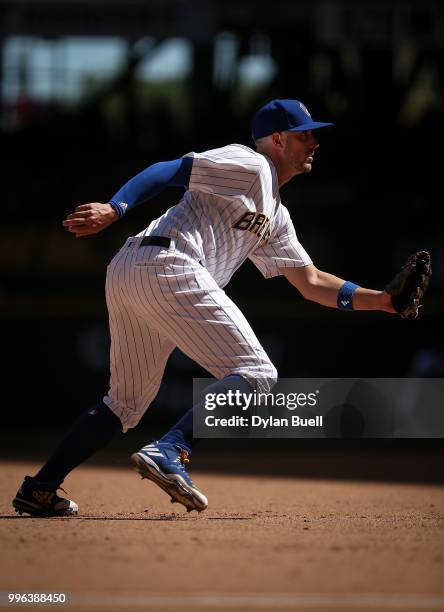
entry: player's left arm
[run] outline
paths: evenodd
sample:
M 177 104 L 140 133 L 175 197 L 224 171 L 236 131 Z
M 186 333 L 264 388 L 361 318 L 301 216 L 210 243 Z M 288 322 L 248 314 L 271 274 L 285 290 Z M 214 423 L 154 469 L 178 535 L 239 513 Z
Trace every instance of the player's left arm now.
M 346 281 L 329 273 L 319 270 L 312 264 L 301 267 L 288 267 L 280 268 L 281 272 L 294 287 L 308 300 L 313 301 L 328 307 L 338 308 L 338 298 L 340 290 L 344 287 Z M 350 310 L 377 310 L 391 313 L 395 313 L 396 311 L 392 304 L 390 295 L 385 291 L 369 289 L 363 287 L 359 287 L 354 290 L 351 299 Z M 344 301 L 348 300 L 348 295 L 344 294 Z

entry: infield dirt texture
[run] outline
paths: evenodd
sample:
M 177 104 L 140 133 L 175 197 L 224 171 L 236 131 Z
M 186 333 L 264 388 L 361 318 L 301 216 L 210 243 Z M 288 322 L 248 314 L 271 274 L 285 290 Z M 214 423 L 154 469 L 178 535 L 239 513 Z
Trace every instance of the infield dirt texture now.
M 188 514 L 181 506 L 171 505 L 168 497 L 150 482 L 141 480 L 129 467 L 84 466 L 75 471 L 65 484 L 69 494 L 81 506 L 78 518 L 34 519 L 14 514 L 9 502 L 24 474 L 34 473 L 39 464 L 11 461 L 1 463 L 1 591 L 7 592 L 42 592 L 65 593 L 71 602 L 65 606 L 37 607 L 41 609 L 94 610 L 157 610 L 164 611 L 197 610 L 230 610 L 367 611 L 444 609 L 443 490 L 437 484 L 387 483 L 191 472 L 196 482 L 210 499 L 208 511 Z M 22 609 L 37 609 L 29 605 Z

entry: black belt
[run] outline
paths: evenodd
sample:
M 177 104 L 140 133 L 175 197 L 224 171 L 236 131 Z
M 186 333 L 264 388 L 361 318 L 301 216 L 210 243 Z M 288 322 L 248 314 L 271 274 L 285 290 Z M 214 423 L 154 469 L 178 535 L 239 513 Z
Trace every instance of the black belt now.
M 167 248 L 169 248 L 171 243 L 171 239 L 167 237 L 161 236 L 156 236 L 146 236 L 140 241 L 138 245 L 139 247 L 146 246 L 157 246 Z M 129 244 L 134 244 L 135 241 L 133 241 Z

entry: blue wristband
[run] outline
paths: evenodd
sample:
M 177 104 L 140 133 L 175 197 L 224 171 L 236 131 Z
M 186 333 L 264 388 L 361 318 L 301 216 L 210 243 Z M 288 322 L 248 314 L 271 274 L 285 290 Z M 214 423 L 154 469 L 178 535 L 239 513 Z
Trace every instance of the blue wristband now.
M 349 311 L 353 310 L 353 297 L 356 290 L 359 286 L 347 280 L 338 291 L 337 300 L 337 305 L 338 309 L 343 310 Z

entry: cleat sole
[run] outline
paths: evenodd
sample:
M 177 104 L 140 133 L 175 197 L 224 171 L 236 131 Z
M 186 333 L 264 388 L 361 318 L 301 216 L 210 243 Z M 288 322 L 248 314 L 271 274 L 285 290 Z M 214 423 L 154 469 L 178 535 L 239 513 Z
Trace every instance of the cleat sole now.
M 195 510 L 201 511 L 205 510 L 208 505 L 206 498 L 201 499 L 191 490 L 186 488 L 186 484 L 179 483 L 175 478 L 171 477 L 161 471 L 155 462 L 148 457 L 142 456 L 138 453 L 134 453 L 131 457 L 131 461 L 135 469 L 142 477 L 150 480 L 156 484 L 171 497 L 171 503 L 181 503 L 188 511 Z
M 32 517 L 44 518 L 53 517 L 66 517 L 78 515 L 78 511 L 71 508 L 66 508 L 62 510 L 57 511 L 49 510 L 43 510 L 38 508 L 33 504 L 31 504 L 22 499 L 15 498 L 12 503 L 15 510 L 19 515 L 23 515 L 23 513 L 29 514 Z

